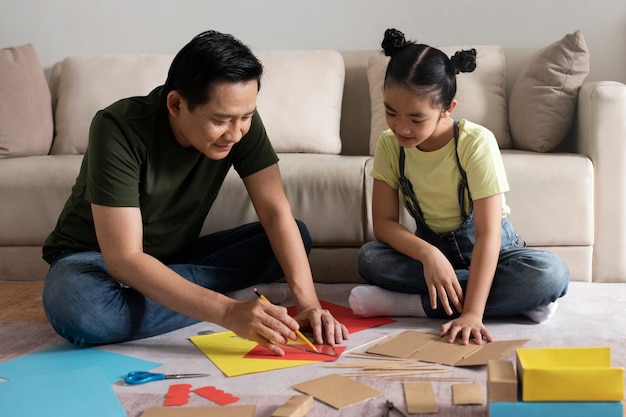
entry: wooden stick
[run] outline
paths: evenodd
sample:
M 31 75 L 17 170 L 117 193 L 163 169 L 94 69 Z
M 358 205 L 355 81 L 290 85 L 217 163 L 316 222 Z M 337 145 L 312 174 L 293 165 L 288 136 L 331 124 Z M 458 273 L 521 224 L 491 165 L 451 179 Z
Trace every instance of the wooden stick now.
M 344 355 L 348 354 L 353 351 L 380 341 L 381 340 L 386 338 L 390 336 L 386 335 L 385 335 L 369 342 L 363 344 L 344 351 L 343 355 L 346 356 Z
M 408 371 L 378 371 L 356 372 L 346 373 L 342 375 L 349 376 L 367 376 L 384 377 L 391 376 L 414 375 L 422 375 L 426 374 L 439 373 L 443 371 L 435 371 L 413 370 Z
M 391 376 L 386 378 L 389 380 L 414 381 L 467 381 L 472 378 L 466 377 L 415 377 L 395 376 Z
M 370 361 L 368 362 L 351 362 L 330 364 L 325 366 L 327 368 L 359 368 L 373 366 L 390 366 L 389 361 Z M 413 361 L 404 361 L 393 365 L 394 366 L 401 366 L 404 364 L 410 365 L 414 363 Z
M 373 354 L 365 353 L 367 354 L 354 353 L 353 353 L 346 355 L 341 355 L 348 358 L 371 359 L 373 359 L 391 361 L 404 361 L 411 360 L 413 359 L 400 358 L 381 355 Z

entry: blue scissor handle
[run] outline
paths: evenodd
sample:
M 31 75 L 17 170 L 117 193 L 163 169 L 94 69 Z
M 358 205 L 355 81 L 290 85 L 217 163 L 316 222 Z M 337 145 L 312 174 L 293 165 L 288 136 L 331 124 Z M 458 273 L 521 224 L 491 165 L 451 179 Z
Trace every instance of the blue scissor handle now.
M 125 383 L 130 384 L 141 384 L 154 381 L 163 380 L 165 379 L 165 374 L 161 373 L 154 373 L 143 371 L 133 371 L 128 373 L 127 377 L 125 379 Z

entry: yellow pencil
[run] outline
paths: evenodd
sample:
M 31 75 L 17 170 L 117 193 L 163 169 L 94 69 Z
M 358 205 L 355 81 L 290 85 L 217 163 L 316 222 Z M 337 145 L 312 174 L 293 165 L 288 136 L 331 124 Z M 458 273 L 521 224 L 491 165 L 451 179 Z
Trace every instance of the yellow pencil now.
M 295 330 L 296 335 L 314 351 L 314 352 L 319 353 L 318 349 L 298 330 Z M 269 303 L 271 303 L 263 294 L 259 293 L 257 289 L 255 287 L 254 291 L 257 296 L 263 300 Z

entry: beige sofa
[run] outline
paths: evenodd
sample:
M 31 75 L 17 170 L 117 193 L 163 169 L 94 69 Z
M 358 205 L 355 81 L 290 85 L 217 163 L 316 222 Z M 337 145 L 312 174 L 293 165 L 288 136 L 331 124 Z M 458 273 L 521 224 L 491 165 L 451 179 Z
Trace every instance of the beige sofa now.
M 509 120 L 516 115 L 507 113 L 507 102 L 517 76 L 537 50 L 525 49 L 502 49 L 497 45 L 478 46 L 478 70 L 459 79 L 462 104 L 453 116 L 467 118 L 490 127 L 498 135 L 511 188 L 505 197 L 512 210 L 511 220 L 530 246 L 548 249 L 560 255 L 570 267 L 572 280 L 626 283 L 626 85 L 608 81 L 583 84 L 579 91 L 572 128 L 563 142 L 550 152 L 511 149 Z M 370 209 L 372 181 L 368 174 L 372 164 L 371 148 L 380 128 L 380 114 L 376 99 L 382 59 L 378 51 L 266 51 L 258 53 L 266 68 L 258 105 L 270 136 L 280 156 L 280 167 L 294 214 L 308 225 L 315 245 L 310 257 L 315 279 L 320 282 L 359 282 L 356 261 L 359 246 L 373 238 Z M 172 55 L 141 55 L 133 56 L 72 56 L 54 65 L 49 75 L 55 131 L 49 154 L 0 158 L 0 280 L 39 280 L 44 278 L 48 266 L 41 258 L 41 246 L 53 227 L 75 180 L 87 142 L 88 125 L 95 111 L 118 98 L 145 93 L 163 82 Z M 232 171 L 204 227 L 203 234 L 256 219 L 241 182 Z M 411 220 L 404 212 L 403 219 L 410 226 Z

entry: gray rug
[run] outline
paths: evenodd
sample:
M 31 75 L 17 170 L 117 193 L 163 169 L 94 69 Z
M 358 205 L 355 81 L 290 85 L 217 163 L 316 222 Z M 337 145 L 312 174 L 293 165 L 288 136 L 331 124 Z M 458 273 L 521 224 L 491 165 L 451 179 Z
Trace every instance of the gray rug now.
M 610 346 L 613 366 L 626 366 L 626 284 L 571 283 L 569 293 L 559 301 L 559 307 L 554 317 L 539 325 L 521 317 L 508 320 L 492 320 L 485 323 L 496 340 L 530 339 L 526 347 Z M 189 337 L 208 330 L 217 331 L 224 330 L 210 323 L 200 323 L 159 337 L 100 347 L 104 350 L 163 363 L 158 370 L 167 373 L 208 373 L 209 377 L 186 380 L 195 387 L 211 385 L 239 397 L 238 405 L 253 404 L 257 406 L 256 417 L 271 416 L 272 412 L 298 392 L 289 387 L 294 384 L 333 373 L 344 373 L 352 370 L 326 368 L 324 363 L 228 378 L 189 341 Z M 64 343 L 45 321 L 0 320 L 0 362 Z M 317 401 L 306 417 L 331 416 L 361 417 L 382 415 L 385 401 L 390 400 L 403 412 L 406 408 L 401 381 L 394 381 L 379 377 L 354 377 L 358 381 L 382 392 L 383 396 L 339 410 Z M 137 386 L 115 385 L 113 388 L 129 417 L 139 416 L 146 408 L 162 406 L 169 385 L 178 382 L 160 381 Z M 398 318 L 395 323 L 354 333 L 345 344 L 347 349 L 364 350 L 361 346 L 379 338 L 396 334 L 407 329 L 436 333 L 443 321 L 430 319 Z M 452 406 L 451 385 L 460 382 L 432 381 L 439 409 L 438 416 L 487 416 L 487 404 L 468 406 Z M 347 306 L 348 293 L 354 284 L 316 284 L 321 299 Z M 445 375 L 463 377 L 469 382 L 481 384 L 486 400 L 486 367 L 454 368 Z M 187 406 L 207 406 L 215 404 L 201 397 L 192 395 Z M 355 361 L 343 356 L 339 362 Z

